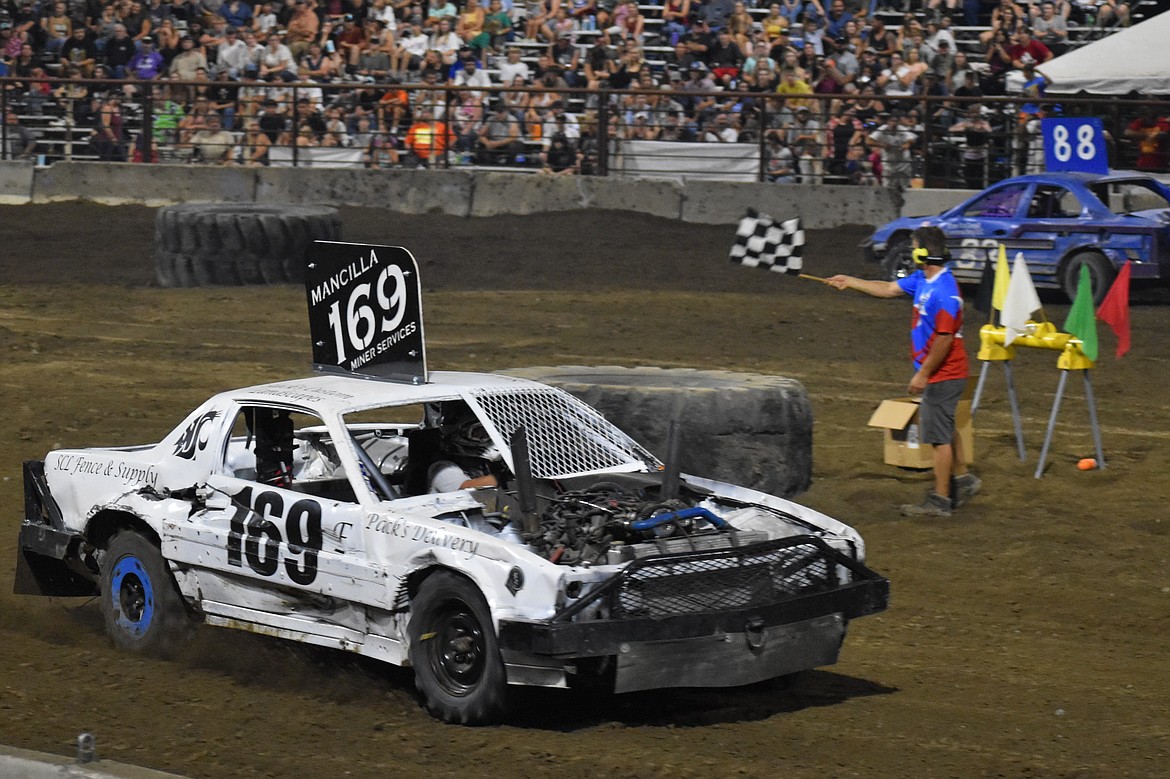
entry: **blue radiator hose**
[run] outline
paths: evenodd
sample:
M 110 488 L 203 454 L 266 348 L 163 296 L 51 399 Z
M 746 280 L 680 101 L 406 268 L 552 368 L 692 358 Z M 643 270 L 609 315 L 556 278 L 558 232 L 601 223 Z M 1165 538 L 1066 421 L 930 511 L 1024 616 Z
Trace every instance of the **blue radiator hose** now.
M 656 515 L 631 523 L 630 527 L 637 531 L 645 531 L 666 523 L 686 519 L 703 519 L 715 527 L 721 529 L 729 527 L 726 522 L 706 508 L 693 507 Z

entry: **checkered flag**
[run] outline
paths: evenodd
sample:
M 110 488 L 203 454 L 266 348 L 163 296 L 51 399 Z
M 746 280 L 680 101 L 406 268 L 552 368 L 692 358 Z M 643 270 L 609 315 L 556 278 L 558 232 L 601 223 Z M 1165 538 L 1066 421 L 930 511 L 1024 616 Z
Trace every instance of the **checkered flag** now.
M 750 267 L 758 267 L 795 275 L 800 273 L 803 265 L 802 256 L 805 234 L 799 218 L 778 222 L 752 209 L 748 209 L 747 214 L 739 223 L 735 242 L 730 253 L 730 260 Z

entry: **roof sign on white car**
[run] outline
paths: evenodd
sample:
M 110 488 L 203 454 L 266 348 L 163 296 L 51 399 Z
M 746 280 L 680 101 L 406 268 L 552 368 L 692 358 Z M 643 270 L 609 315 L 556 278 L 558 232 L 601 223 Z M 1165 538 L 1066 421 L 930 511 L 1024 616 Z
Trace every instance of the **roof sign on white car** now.
M 307 252 L 306 288 L 314 369 L 325 372 L 341 372 L 415 384 L 426 383 L 427 375 L 420 288 L 417 264 L 410 252 L 401 247 L 320 241 L 315 241 Z

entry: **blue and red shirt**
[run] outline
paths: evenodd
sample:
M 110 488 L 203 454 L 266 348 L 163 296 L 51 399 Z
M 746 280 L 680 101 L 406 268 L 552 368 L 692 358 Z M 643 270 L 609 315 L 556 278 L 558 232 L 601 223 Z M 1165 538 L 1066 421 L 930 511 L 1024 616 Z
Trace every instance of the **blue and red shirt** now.
M 962 337 L 963 302 L 957 283 L 949 268 L 944 268 L 929 280 L 921 270 L 897 281 L 899 287 L 913 298 L 913 310 L 911 328 L 911 352 L 914 369 L 919 369 L 926 358 L 937 334 L 955 334 L 950 350 L 938 368 L 929 378 L 929 383 L 968 377 L 968 360 Z

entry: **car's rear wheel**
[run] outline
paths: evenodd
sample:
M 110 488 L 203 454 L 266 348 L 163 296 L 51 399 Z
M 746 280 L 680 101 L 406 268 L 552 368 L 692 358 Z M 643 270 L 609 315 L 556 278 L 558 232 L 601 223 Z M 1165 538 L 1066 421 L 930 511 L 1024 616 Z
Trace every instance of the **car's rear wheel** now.
M 902 235 L 891 240 L 882 261 L 883 278 L 892 281 L 911 275 L 916 270 L 912 255 L 912 242 L 908 236 Z
M 487 724 L 498 720 L 505 711 L 506 677 L 489 609 L 479 590 L 466 578 L 440 570 L 423 581 L 411 605 L 409 656 L 414 669 L 416 686 L 426 709 L 434 716 L 446 722 L 470 725 Z
M 1088 267 L 1092 286 L 1094 307 L 1101 303 L 1116 276 L 1116 272 L 1111 262 L 1102 254 L 1092 251 L 1083 251 L 1075 254 L 1068 259 L 1061 273 L 1061 287 L 1070 300 L 1074 300 L 1079 282 L 1081 266 Z
M 117 646 L 128 651 L 166 656 L 177 650 L 192 625 L 181 596 L 158 547 L 152 542 L 136 532 L 125 530 L 113 536 L 103 559 L 101 576 L 102 608 L 107 631 Z

